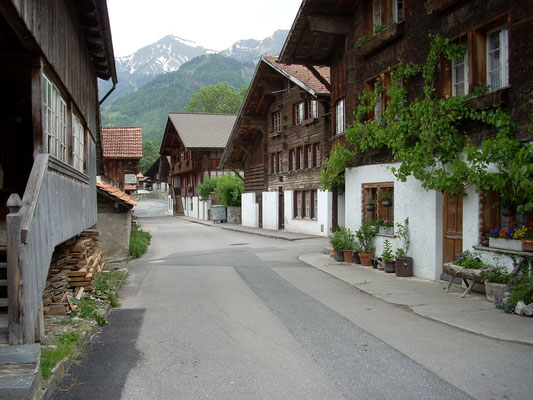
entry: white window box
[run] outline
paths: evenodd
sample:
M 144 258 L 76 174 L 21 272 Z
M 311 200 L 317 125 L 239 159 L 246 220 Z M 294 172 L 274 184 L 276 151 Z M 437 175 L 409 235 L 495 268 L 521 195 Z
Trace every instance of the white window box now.
M 523 251 L 523 242 L 520 240 L 509 239 L 497 238 L 489 237 L 489 247 L 494 248 L 509 250 L 516 251 Z

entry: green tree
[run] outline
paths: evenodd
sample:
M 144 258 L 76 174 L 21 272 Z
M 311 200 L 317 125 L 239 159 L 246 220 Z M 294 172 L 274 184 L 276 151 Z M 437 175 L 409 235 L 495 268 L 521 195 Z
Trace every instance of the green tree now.
M 241 206 L 241 196 L 244 191 L 244 182 L 240 178 L 235 175 L 229 174 L 217 178 L 216 185 L 215 193 L 219 202 L 227 206 Z
M 140 171 L 144 174 L 157 159 L 159 156 L 158 152 L 152 141 L 148 140 L 143 140 L 142 147 L 142 151 L 143 155 L 140 161 Z
M 237 114 L 240 110 L 247 90 L 247 86 L 244 86 L 238 91 L 226 82 L 222 82 L 217 84 L 200 88 L 198 92 L 194 95 L 192 97 L 187 107 L 185 107 L 183 111 L 187 112 L 229 114 Z

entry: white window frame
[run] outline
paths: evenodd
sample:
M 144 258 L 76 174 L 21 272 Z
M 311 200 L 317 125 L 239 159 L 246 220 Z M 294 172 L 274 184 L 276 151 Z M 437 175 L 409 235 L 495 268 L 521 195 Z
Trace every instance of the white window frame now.
M 85 134 L 85 130 L 83 125 L 80 120 L 75 113 L 72 113 L 72 151 L 73 155 L 72 162 L 73 167 L 82 173 L 84 170 L 84 158 L 85 148 L 84 144 Z
M 279 112 L 274 112 L 272 117 L 273 119 L 273 132 L 276 133 L 280 133 L 281 131 L 281 112 L 277 111 Z
M 374 118 L 376 121 L 380 121 L 382 119 L 383 109 L 383 99 L 384 93 L 381 93 L 380 97 L 374 108 Z
M 305 217 L 310 218 L 311 218 L 311 200 L 312 194 L 311 196 L 311 191 L 308 190 L 304 192 L 304 196 L 305 212 Z
M 301 217 L 304 215 L 302 214 L 303 208 L 303 192 L 301 191 L 297 191 L 296 194 L 296 203 L 297 201 L 296 210 L 296 217 L 302 218 Z
M 315 190 L 313 193 L 313 208 L 314 206 L 313 213 L 313 218 L 317 218 L 318 214 L 318 190 Z
M 379 28 L 382 24 L 381 20 L 382 20 L 381 0 L 372 0 L 372 10 L 373 30 L 373 34 L 376 34 L 377 28 Z
M 313 99 L 309 99 L 308 102 L 307 107 L 308 105 L 308 118 L 314 119 L 318 118 L 318 101 Z
M 47 139 L 47 146 L 49 154 L 66 163 L 68 162 L 67 124 L 67 105 L 56 86 L 42 73 L 43 94 L 42 92 L 43 122 L 43 127 L 46 133 Z
M 304 103 L 303 101 L 298 103 L 294 105 L 295 113 L 295 125 L 300 125 L 303 123 L 304 117 Z
M 490 91 L 495 91 L 500 89 L 509 85 L 509 61 L 508 38 L 508 30 L 507 26 L 502 26 L 486 33 L 486 81 Z M 491 72 L 498 70 L 489 70 L 490 66 L 490 54 L 495 51 L 500 51 L 500 78 L 501 86 L 497 87 L 493 87 L 491 79 Z M 496 49 L 490 49 L 490 35 L 495 32 L 499 32 L 499 37 L 500 47 Z
M 397 22 L 401 22 L 403 19 L 403 8 L 404 4 L 403 0 L 393 0 L 393 21 L 397 23 Z
M 468 94 L 469 88 L 469 79 L 468 72 L 469 74 L 468 63 L 468 51 L 460 62 L 455 61 L 457 60 L 452 60 L 452 95 L 454 96 L 458 95 L 457 90 L 457 86 L 461 84 L 461 82 L 457 82 L 457 77 L 456 68 L 462 66 L 464 74 L 464 80 L 462 83 L 464 92 L 463 94 L 459 93 L 459 95 L 464 95 Z
M 340 134 L 344 133 L 345 129 L 345 122 L 344 113 L 345 109 L 344 104 L 344 99 L 340 99 L 342 100 L 337 101 L 336 106 L 336 128 L 335 126 L 336 131 L 335 131 L 337 135 Z

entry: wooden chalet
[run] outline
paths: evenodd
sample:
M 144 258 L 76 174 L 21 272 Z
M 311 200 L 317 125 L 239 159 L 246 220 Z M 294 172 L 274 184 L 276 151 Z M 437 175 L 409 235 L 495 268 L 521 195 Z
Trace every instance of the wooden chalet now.
M 390 71 L 400 60 L 423 64 L 430 49 L 430 32 L 467 44 L 468 52 L 464 59 L 452 62 L 441 61 L 437 85 L 441 97 L 471 93 L 476 86 L 489 85 L 489 92 L 471 100 L 479 109 L 500 106 L 510 113 L 517 127 L 516 138 L 526 141 L 533 139 L 526 126 L 533 107 L 524 100 L 530 98 L 533 85 L 533 60 L 530 56 L 530 31 L 533 8 L 532 1 L 434 0 L 341 0 L 333 2 L 326 0 L 303 0 L 280 55 L 280 61 L 284 63 L 315 64 L 331 66 L 331 143 L 344 142 L 344 129 L 351 121 L 359 94 L 373 89 L 378 77 L 385 89 L 390 83 Z M 390 171 L 391 155 L 385 151 L 374 151 L 356 156 L 351 167 L 346 170 L 345 221 L 339 217 L 339 223 L 356 230 L 364 220 L 381 218 L 402 221 L 409 216 L 415 262 L 414 275 L 437 280 L 440 276 L 443 262 L 451 261 L 458 252 L 477 247 L 488 261 L 494 263 L 493 256 L 506 265 L 513 264 L 503 255 L 495 255 L 483 242 L 483 237 L 491 228 L 519 223 L 533 226 L 533 215 L 524 213 L 511 218 L 503 216 L 499 210 L 497 194 L 491 193 L 478 194 L 472 186 L 468 188 L 468 197 L 452 199 L 437 192 L 423 190 L 417 181 L 398 182 Z M 384 193 L 392 194 L 394 206 L 386 210 L 382 207 L 370 212 L 362 206 L 370 199 L 375 199 Z M 481 127 L 472 127 L 470 132 L 473 138 L 491 134 Z M 408 83 L 408 91 L 422 93 L 421 80 Z M 384 95 L 374 113 L 379 113 L 387 107 Z M 384 238 L 379 234 L 376 240 L 377 252 L 381 251 Z
M 244 170 L 245 190 L 243 209 L 243 224 L 274 229 L 291 229 L 307 231 L 301 223 L 317 221 L 319 204 L 318 191 L 320 184 L 318 179 L 323 155 L 329 152 L 329 68 L 323 67 L 283 64 L 274 56 L 263 56 L 260 60 L 219 166 Z M 248 212 L 255 213 L 253 204 L 247 205 L 248 200 L 257 203 L 258 214 L 249 219 Z M 311 229 L 308 233 L 319 233 L 320 229 Z M 291 226 L 298 221 L 300 226 Z
M 12 344 L 33 343 L 40 340 L 44 333 L 42 298 L 53 252 L 56 246 L 76 236 L 97 223 L 96 174 L 102 171 L 100 143 L 100 121 L 97 78 L 117 82 L 106 0 L 48 1 L 26 0 L 5 0 L 0 3 L 0 79 L 3 89 L 0 117 L 0 177 L 0 226 L 2 230 L 0 248 L 0 341 Z
M 197 212 L 198 194 L 197 185 L 207 177 L 214 177 L 222 175 L 223 171 L 219 169 L 218 165 L 237 116 L 233 115 L 194 113 L 169 113 L 167 122 L 159 153 L 164 157 L 170 158 L 169 169 L 169 181 L 171 194 L 174 200 L 174 213 L 189 215 L 189 211 Z M 161 162 L 163 170 L 165 166 Z
M 137 175 L 140 171 L 140 160 L 142 157 L 142 127 L 106 127 L 101 130 L 104 173 L 107 181 L 122 191 L 131 192 L 136 190 L 137 179 Z

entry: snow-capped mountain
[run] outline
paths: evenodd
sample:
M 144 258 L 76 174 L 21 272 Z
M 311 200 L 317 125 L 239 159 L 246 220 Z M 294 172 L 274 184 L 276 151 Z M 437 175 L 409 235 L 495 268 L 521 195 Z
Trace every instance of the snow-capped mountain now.
M 230 47 L 220 52 L 220 54 L 245 62 L 252 62 L 257 63 L 262 54 L 278 55 L 284 43 L 289 31 L 287 30 L 276 30 L 273 35 L 262 40 L 250 39 L 241 40 L 235 43 Z
M 152 44 L 146 46 L 127 56 L 121 57 L 117 57 L 115 60 L 119 84 L 109 99 L 117 98 L 124 94 L 135 91 L 160 74 L 178 70 L 181 65 L 186 62 L 197 56 L 215 52 L 196 44 L 195 42 L 171 35 L 169 35 Z M 100 82 L 100 95 L 103 96 L 110 87 L 110 83 L 106 82 Z
M 161 74 L 176 71 L 186 62 L 198 56 L 217 52 L 205 48 L 192 41 L 180 38 L 171 34 L 152 44 L 146 46 L 127 56 L 115 58 L 117 72 L 118 84 L 115 90 L 106 102 L 108 104 L 117 98 L 125 94 L 136 91 L 150 81 Z M 277 30 L 273 35 L 262 40 L 250 39 L 238 41 L 228 48 L 220 52 L 221 55 L 236 59 L 242 62 L 250 62 L 257 63 L 261 55 L 265 54 L 278 55 L 288 34 L 288 30 Z M 111 81 L 99 81 L 99 91 L 101 99 L 111 87 Z

